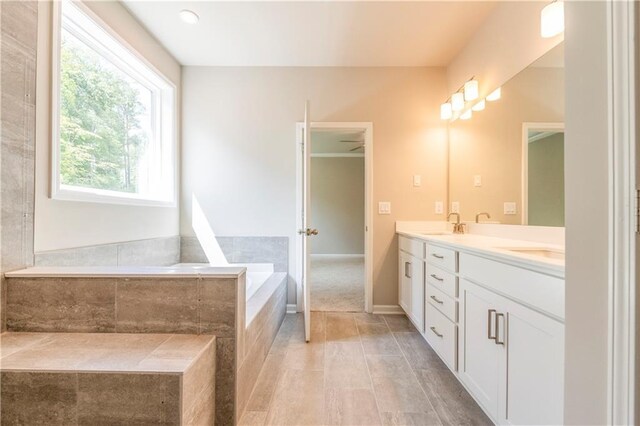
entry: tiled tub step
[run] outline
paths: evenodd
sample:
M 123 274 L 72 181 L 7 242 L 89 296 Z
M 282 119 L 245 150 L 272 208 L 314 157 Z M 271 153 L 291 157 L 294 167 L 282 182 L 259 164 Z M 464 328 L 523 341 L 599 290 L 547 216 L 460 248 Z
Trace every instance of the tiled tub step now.
M 214 423 L 215 362 L 216 352 L 215 337 L 208 335 L 85 333 L 9 333 L 0 334 L 0 422 L 3 426 L 19 424 L 40 425 L 89 425 L 108 424 L 209 425 Z

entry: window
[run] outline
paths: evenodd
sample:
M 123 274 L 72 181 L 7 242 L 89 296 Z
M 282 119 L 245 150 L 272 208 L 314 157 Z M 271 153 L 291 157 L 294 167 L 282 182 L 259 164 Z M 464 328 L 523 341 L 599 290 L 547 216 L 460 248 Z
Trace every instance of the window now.
M 132 204 L 175 204 L 175 87 L 159 74 L 138 55 L 81 5 L 66 0 L 59 3 L 57 41 L 54 45 L 53 141 L 52 198 Z

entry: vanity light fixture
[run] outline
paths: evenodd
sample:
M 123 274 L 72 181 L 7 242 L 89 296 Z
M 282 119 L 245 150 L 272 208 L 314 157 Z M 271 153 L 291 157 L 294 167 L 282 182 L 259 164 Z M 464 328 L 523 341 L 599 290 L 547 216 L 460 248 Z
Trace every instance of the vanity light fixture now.
M 469 109 L 468 110 L 461 114 L 459 118 L 463 120 L 467 120 L 471 118 L 472 116 L 472 111 L 473 110 Z
M 448 120 L 452 118 L 452 105 L 449 101 L 440 105 L 440 118 L 443 120 Z
M 465 103 L 464 98 L 464 94 L 460 92 L 456 92 L 458 93 L 454 93 L 451 97 L 452 110 L 455 111 L 461 111 L 464 107 Z
M 476 103 L 472 108 L 472 110 L 476 112 L 484 110 L 486 105 L 486 101 L 484 99 Z
M 495 101 L 500 99 L 501 97 L 501 88 L 499 87 L 487 96 L 486 99 L 488 101 Z
M 180 11 L 179 15 L 182 21 L 188 24 L 195 24 L 199 22 L 199 16 L 194 12 L 190 10 L 185 9 Z
M 479 95 L 478 82 L 477 80 L 471 79 L 464 84 L 464 97 L 465 101 L 472 101 L 478 98 Z
M 544 38 L 550 38 L 556 36 L 564 31 L 564 3 L 560 0 L 556 0 L 544 7 L 541 12 L 541 36 Z

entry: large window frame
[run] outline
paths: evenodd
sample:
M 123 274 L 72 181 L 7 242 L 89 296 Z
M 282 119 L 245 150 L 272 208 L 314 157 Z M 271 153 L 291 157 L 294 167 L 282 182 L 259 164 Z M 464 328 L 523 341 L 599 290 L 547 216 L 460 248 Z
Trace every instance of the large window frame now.
M 80 2 L 65 0 L 54 3 L 52 49 L 52 90 L 51 113 L 52 124 L 51 165 L 51 198 L 56 200 L 79 201 L 115 204 L 173 207 L 177 206 L 177 108 L 176 86 L 164 76 L 137 51 L 85 5 Z M 122 72 L 146 89 L 150 90 L 152 99 L 150 115 L 151 125 L 151 140 L 148 147 L 149 157 L 149 174 L 152 187 L 144 193 L 137 192 L 133 193 L 63 184 L 61 174 L 60 106 L 61 66 L 61 45 L 63 29 L 93 50 Z

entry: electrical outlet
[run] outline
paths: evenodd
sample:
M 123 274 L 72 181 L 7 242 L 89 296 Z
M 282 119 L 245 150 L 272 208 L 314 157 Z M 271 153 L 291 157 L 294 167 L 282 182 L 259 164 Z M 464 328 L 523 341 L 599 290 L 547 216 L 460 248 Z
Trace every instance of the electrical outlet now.
M 482 185 L 482 176 L 480 175 L 475 175 L 474 178 L 474 187 L 481 187 Z
M 435 204 L 435 214 L 443 214 L 444 210 L 443 203 L 442 201 L 436 201 Z
M 413 175 L 413 186 L 416 187 L 420 187 L 421 185 L 421 175 Z
M 507 215 L 515 215 L 517 214 L 517 210 L 516 203 L 514 202 L 505 202 L 504 205 L 504 214 Z
M 457 201 L 455 201 L 451 203 L 451 213 L 460 213 L 460 203 Z
M 390 202 L 379 202 L 379 204 L 378 213 L 381 215 L 389 215 L 391 212 L 391 207 Z

